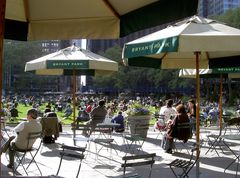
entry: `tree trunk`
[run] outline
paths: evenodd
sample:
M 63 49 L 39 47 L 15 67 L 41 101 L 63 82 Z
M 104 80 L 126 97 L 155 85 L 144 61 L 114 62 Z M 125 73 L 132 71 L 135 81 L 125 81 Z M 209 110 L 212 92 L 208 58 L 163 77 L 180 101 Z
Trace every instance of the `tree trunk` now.
M 233 98 L 234 100 L 233 95 L 231 84 L 231 79 L 228 79 L 228 92 L 229 90 L 228 94 L 229 92 L 228 99 L 229 97 L 228 101 L 228 105 L 231 106 L 233 103 Z

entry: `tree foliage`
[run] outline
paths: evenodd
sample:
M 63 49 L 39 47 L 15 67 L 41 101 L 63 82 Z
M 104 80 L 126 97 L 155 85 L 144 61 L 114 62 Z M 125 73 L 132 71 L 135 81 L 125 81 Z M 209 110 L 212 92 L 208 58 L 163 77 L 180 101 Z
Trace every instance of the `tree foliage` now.
M 148 68 L 140 67 L 125 66 L 121 57 L 122 53 L 122 48 L 119 46 L 115 46 L 110 48 L 104 53 L 100 54 L 106 57 L 119 63 L 119 70 L 115 73 L 110 76 L 102 76 L 94 77 L 93 83 L 95 87 L 112 87 L 116 88 L 120 90 L 128 89 L 133 90 L 144 87 L 158 88 L 161 87 L 173 89 L 173 90 L 180 87 L 188 87 L 193 85 L 193 80 L 187 80 L 179 79 L 178 74 L 180 70 L 165 70 Z
M 5 40 L 4 43 L 4 70 L 5 68 L 4 75 L 9 76 L 10 76 L 10 80 L 13 81 L 13 86 L 3 86 L 8 90 L 15 90 L 14 92 L 22 90 L 26 90 L 28 87 L 29 89 L 32 87 L 33 83 L 38 85 L 41 86 L 42 82 L 45 80 L 43 76 L 39 76 L 29 73 L 24 72 L 25 67 L 25 63 L 36 58 L 38 58 L 44 55 L 46 55 L 46 53 L 42 52 L 42 49 L 40 41 L 30 42 L 15 41 L 9 40 Z M 8 88 L 8 87 L 12 87 L 13 88 Z
M 217 20 L 221 22 L 223 22 L 227 25 L 231 26 L 232 27 L 240 29 L 240 8 L 236 8 L 234 9 L 230 9 L 223 14 L 218 16 L 212 16 L 212 18 Z M 229 98 L 228 103 L 230 105 L 232 105 L 235 101 L 239 94 L 237 94 L 238 92 L 237 91 L 232 89 L 231 81 L 232 80 L 228 79 L 228 95 L 227 97 Z
M 217 20 L 221 22 L 223 22 L 230 26 L 237 28 L 239 28 L 240 30 L 240 8 L 236 8 L 234 9 L 230 9 L 223 14 L 218 16 L 212 16 L 212 18 Z

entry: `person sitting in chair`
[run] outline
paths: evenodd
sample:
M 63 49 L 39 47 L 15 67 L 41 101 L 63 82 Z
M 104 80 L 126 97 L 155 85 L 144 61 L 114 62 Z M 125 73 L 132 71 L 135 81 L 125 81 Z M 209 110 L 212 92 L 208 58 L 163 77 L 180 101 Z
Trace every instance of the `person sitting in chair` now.
M 177 127 L 184 123 L 188 123 L 189 125 L 190 121 L 189 118 L 186 112 L 185 108 L 183 104 L 179 104 L 176 108 L 177 112 L 177 114 L 173 120 L 168 122 L 167 126 L 167 130 L 164 136 L 163 135 L 162 148 L 168 153 L 172 153 L 172 150 L 174 146 L 173 139 L 176 138 L 180 140 L 183 140 L 184 143 L 188 141 L 188 140 L 191 136 L 191 129 L 190 127 L 186 128 L 185 127 L 181 128 L 181 130 Z
M 80 122 L 82 122 L 89 121 L 90 117 L 89 119 L 89 114 L 88 113 L 85 109 L 80 106 L 78 114 L 78 118 L 77 116 L 76 120 L 70 125 L 78 127 Z
M 95 126 L 99 123 L 102 123 L 104 120 L 107 114 L 107 110 L 105 106 L 105 102 L 104 100 L 100 100 L 97 107 L 93 108 L 93 110 L 89 113 L 90 119 L 86 124 L 86 126 L 90 126 L 91 128 L 90 133 L 86 133 L 88 132 L 85 130 L 83 131 L 83 135 L 87 136 L 91 135 L 92 131 L 97 127 Z
M 88 121 L 89 119 L 89 115 L 87 111 L 85 111 L 87 110 L 82 107 L 80 107 L 79 110 L 77 119 L 79 122 Z
M 16 118 L 20 115 L 18 115 L 19 112 L 15 106 L 11 106 L 13 107 L 10 109 L 11 117 L 12 122 L 13 121 L 17 119 Z
M 61 120 L 58 118 L 56 113 L 51 111 L 49 108 L 46 108 L 44 112 L 44 114 L 43 118 L 40 119 L 40 123 L 42 124 L 43 133 L 43 143 L 48 143 L 46 144 L 55 143 L 55 139 L 56 141 L 58 136 L 59 138 L 59 132 L 61 132 L 62 128 Z
M 3 152 L 6 152 L 8 148 L 9 152 L 9 164 L 6 166 L 9 168 L 13 168 L 14 163 L 14 159 L 16 151 L 27 150 L 25 149 L 31 149 L 34 143 L 35 142 L 31 142 L 28 144 L 28 142 L 27 135 L 32 132 L 40 132 L 42 131 L 42 127 L 40 123 L 38 122 L 37 117 L 37 113 L 38 113 L 36 109 L 29 109 L 27 113 L 27 121 L 22 122 L 16 126 L 13 130 L 16 134 L 16 138 L 15 136 L 10 137 L 8 141 L 7 141 L 2 149 L 3 149 Z
M 69 117 L 71 116 L 73 111 L 70 105 L 69 104 L 64 112 L 64 117 L 68 118 Z
M 164 116 L 164 122 L 167 123 L 168 123 L 168 121 L 174 118 L 176 114 L 176 111 L 174 107 L 173 106 L 173 100 L 171 99 L 167 100 L 166 101 L 166 105 L 161 107 L 160 110 L 159 115 Z
M 120 111 L 119 110 L 118 115 L 114 116 L 111 121 L 113 123 L 121 124 L 118 126 L 117 126 L 114 128 L 116 132 L 124 132 L 124 118 L 122 114 L 122 111 Z

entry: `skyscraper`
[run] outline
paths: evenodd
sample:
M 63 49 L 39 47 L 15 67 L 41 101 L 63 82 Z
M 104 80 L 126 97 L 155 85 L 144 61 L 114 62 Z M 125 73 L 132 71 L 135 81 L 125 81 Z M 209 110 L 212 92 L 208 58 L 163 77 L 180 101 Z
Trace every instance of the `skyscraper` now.
M 198 13 L 200 16 L 207 17 L 210 15 L 219 15 L 225 13 L 227 10 L 235 8 L 240 7 L 240 0 L 199 0 Z

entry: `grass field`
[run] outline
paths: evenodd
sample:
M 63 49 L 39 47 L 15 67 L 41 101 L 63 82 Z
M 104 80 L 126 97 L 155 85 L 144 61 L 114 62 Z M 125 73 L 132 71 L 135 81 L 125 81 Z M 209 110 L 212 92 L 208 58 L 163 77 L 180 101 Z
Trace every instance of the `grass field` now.
M 21 122 L 22 120 L 20 119 L 25 118 L 26 118 L 27 111 L 33 107 L 31 106 L 26 106 L 22 104 L 18 104 L 18 107 L 17 108 L 19 112 L 19 117 L 14 121 L 8 121 L 8 123 L 12 123 L 12 124 Z M 71 124 L 73 121 L 73 117 L 71 117 L 64 119 L 64 111 L 60 112 L 56 112 L 58 116 L 61 120 L 63 124 Z M 44 112 L 46 105 L 47 104 L 44 104 L 38 108 L 43 112 Z M 77 117 L 77 113 L 76 111 L 76 115 Z

